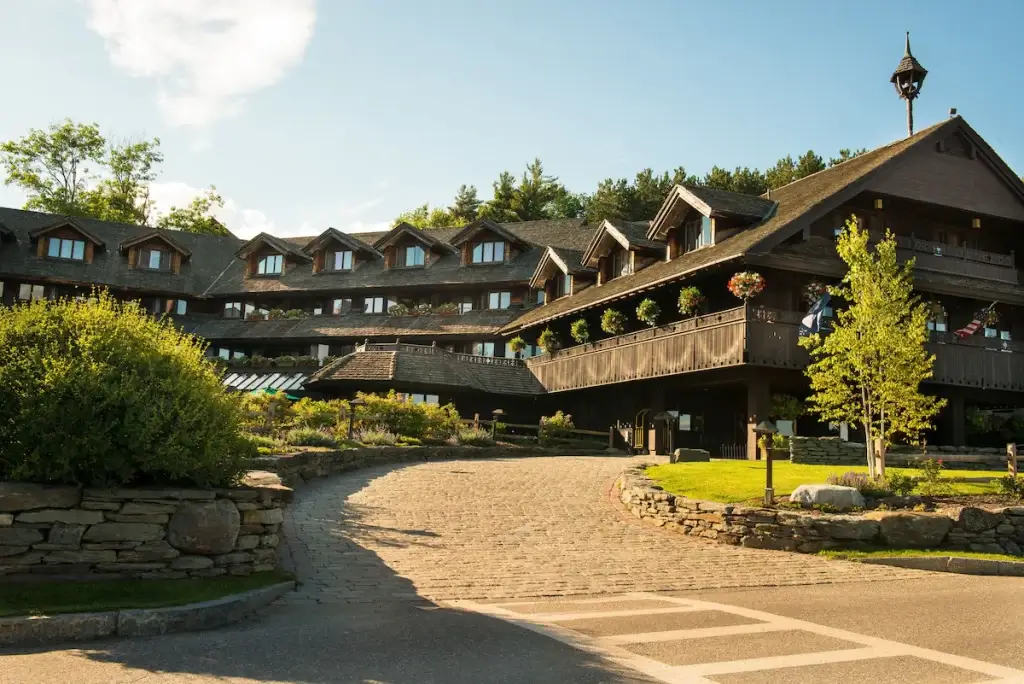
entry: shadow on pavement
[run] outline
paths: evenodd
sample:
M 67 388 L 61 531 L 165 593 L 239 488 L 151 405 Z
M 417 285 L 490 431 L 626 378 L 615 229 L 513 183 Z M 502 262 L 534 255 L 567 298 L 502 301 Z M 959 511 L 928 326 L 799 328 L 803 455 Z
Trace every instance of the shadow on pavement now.
M 419 596 L 410 580 L 397 575 L 359 541 L 386 533 L 391 543 L 419 544 L 433 533 L 363 525 L 359 506 L 342 505 L 328 515 L 315 516 L 318 481 L 299 491 L 293 510 L 293 529 L 286 531 L 300 588 L 254 618 L 228 628 L 142 639 L 101 641 L 55 649 L 0 649 L 0 684 L 53 684 L 73 681 L 77 684 L 119 684 L 146 680 L 149 675 L 161 682 L 284 682 L 298 684 L 357 683 L 389 684 L 564 683 L 627 683 L 652 681 L 548 638 L 492 618 L 437 605 Z M 342 494 L 354 493 L 390 470 L 374 469 L 346 475 Z M 333 542 L 322 548 L 307 537 L 314 533 L 330 534 Z

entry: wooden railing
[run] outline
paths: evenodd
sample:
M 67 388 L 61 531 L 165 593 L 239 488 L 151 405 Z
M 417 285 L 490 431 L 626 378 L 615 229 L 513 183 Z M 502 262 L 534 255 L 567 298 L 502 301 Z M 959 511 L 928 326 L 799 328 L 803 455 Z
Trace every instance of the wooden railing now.
M 895 236 L 899 256 L 904 259 L 912 257 L 916 259 L 915 265 L 917 269 L 966 276 L 1017 284 L 1019 279 L 1014 253 L 1004 254 L 945 244 L 934 241 L 920 239 L 913 236 Z M 881 233 L 872 233 L 871 238 L 873 242 L 882 239 Z
M 393 352 L 397 351 L 430 356 L 442 356 L 464 362 L 485 365 L 516 367 L 524 367 L 523 360 L 514 358 L 492 357 L 453 352 L 435 346 L 419 345 L 403 343 L 365 343 L 356 345 L 355 352 L 378 351 Z

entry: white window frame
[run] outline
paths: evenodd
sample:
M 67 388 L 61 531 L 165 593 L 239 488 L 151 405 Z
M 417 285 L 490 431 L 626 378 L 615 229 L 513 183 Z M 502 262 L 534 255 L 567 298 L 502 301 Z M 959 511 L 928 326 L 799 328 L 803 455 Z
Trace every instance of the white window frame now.
M 85 241 L 71 238 L 49 238 L 48 250 L 47 254 L 48 258 L 55 258 L 78 261 L 84 261 Z
M 410 267 L 420 267 L 425 265 L 426 257 L 426 250 L 420 245 L 408 245 L 404 248 L 404 252 L 403 256 L 404 260 L 403 266 Z M 410 254 L 415 255 L 411 262 L 410 260 Z
M 352 311 L 352 298 L 336 298 L 332 300 L 332 315 L 340 315 Z M 346 308 L 345 302 L 348 303 Z M 365 303 L 364 305 L 364 311 L 365 309 Z
M 495 342 L 473 342 L 472 353 L 474 355 L 488 357 L 495 357 Z
M 175 307 L 175 311 L 176 315 L 185 315 L 187 312 L 187 300 L 180 299 L 176 301 Z
M 38 285 L 23 283 L 19 285 L 18 300 L 21 301 L 33 301 L 46 299 L 46 287 L 43 285 Z
M 500 263 L 505 261 L 505 241 L 487 241 L 476 243 L 474 246 L 471 255 L 471 263 Z
M 387 314 L 390 307 L 397 303 L 387 296 L 373 296 L 364 298 L 363 312 L 367 314 Z
M 353 252 L 350 250 L 333 251 L 332 258 L 333 271 L 348 271 L 352 270 L 353 262 Z
M 239 318 L 243 318 L 244 306 L 242 302 L 239 301 L 225 302 L 222 317 L 232 319 Z M 229 311 L 234 311 L 238 313 L 235 315 L 229 315 Z
M 257 271 L 258 275 L 281 275 L 283 266 L 283 255 L 277 254 L 272 254 L 264 257 L 258 262 Z
M 490 310 L 501 310 L 508 309 L 511 305 L 511 291 L 496 291 L 488 293 L 487 308 Z M 494 305 L 496 301 L 497 306 Z

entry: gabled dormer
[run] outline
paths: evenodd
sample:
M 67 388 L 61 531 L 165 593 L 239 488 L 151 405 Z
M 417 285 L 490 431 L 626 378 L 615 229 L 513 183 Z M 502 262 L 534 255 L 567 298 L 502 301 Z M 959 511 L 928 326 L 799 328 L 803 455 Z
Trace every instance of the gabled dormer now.
M 385 268 L 422 268 L 428 266 L 445 255 L 455 254 L 455 250 L 452 246 L 439 240 L 426 231 L 416 228 L 408 223 L 402 222 L 374 243 L 373 247 L 383 254 Z
M 383 259 L 383 255 L 372 247 L 352 236 L 332 228 L 329 228 L 319 236 L 310 242 L 302 251 L 313 259 L 313 273 L 346 273 L 355 270 L 360 264 L 377 259 Z
M 611 220 L 604 220 L 595 233 L 581 259 L 581 266 L 596 270 L 598 286 L 609 280 L 636 272 L 657 260 L 664 254 L 665 243 L 647 238 L 648 223 Z
M 245 260 L 245 277 L 279 277 L 295 267 L 308 264 L 312 259 L 296 245 L 266 233 L 260 233 L 248 242 L 236 253 L 237 257 Z
M 547 246 L 541 256 L 530 282 L 531 290 L 543 294 L 543 299 L 537 298 L 538 303 L 548 303 L 562 297 L 574 295 L 594 283 L 596 270 L 583 267 L 580 263 L 581 252 Z
M 65 217 L 29 232 L 30 238 L 36 242 L 36 255 L 42 258 L 75 262 L 92 263 L 96 250 L 104 248 L 104 241 L 84 227 L 81 222 L 73 217 Z
M 479 219 L 468 225 L 451 238 L 450 244 L 459 250 L 461 265 L 482 265 L 507 263 L 518 253 L 530 247 L 527 242 L 501 225 L 488 219 Z
M 666 243 L 665 258 L 670 260 L 682 254 L 713 245 L 736 233 L 761 221 L 773 211 L 775 203 L 766 198 L 703 187 L 675 185 L 647 231 L 646 238 Z
M 191 259 L 191 251 L 163 231 L 154 231 L 120 242 L 119 251 L 126 256 L 130 268 L 156 272 L 179 273 L 183 263 Z

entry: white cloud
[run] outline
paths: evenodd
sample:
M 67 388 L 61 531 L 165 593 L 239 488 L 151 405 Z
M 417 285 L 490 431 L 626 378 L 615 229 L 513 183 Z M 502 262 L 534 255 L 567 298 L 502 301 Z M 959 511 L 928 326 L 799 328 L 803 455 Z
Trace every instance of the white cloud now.
M 287 235 L 287 232 L 275 232 L 274 223 L 260 210 L 243 208 L 231 198 L 224 197 L 224 206 L 214 212 L 217 219 L 238 237 L 249 238 L 260 232 L 266 232 L 278 235 Z M 150 197 L 154 204 L 154 215 L 159 216 L 165 213 L 173 206 L 184 206 L 203 193 L 202 189 L 195 188 L 183 182 L 171 182 L 167 183 L 153 183 L 150 187 Z
M 306 209 L 304 219 L 296 230 L 291 234 L 298 235 L 315 235 L 320 233 L 328 227 L 333 227 L 344 232 L 367 232 L 385 230 L 390 229 L 390 221 L 374 221 L 363 218 L 365 214 L 384 202 L 385 197 L 381 195 L 364 201 L 352 202 L 344 200 L 333 204 Z
M 157 102 L 166 120 L 173 126 L 203 127 L 217 120 L 234 116 L 240 112 L 248 96 L 279 81 L 300 62 L 312 37 L 316 19 L 315 0 L 89 0 L 89 28 L 104 39 L 111 61 L 134 76 L 155 79 L 158 85 Z

